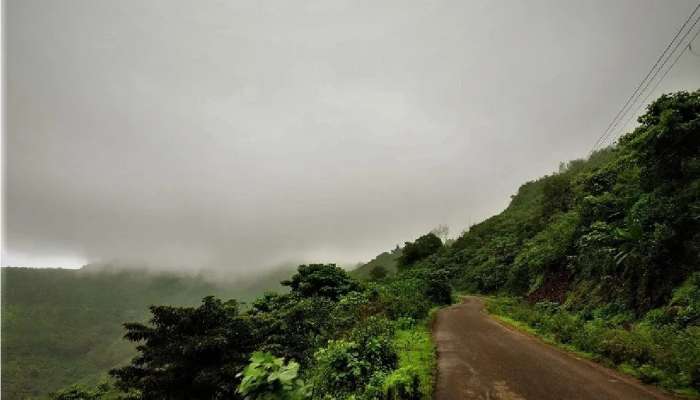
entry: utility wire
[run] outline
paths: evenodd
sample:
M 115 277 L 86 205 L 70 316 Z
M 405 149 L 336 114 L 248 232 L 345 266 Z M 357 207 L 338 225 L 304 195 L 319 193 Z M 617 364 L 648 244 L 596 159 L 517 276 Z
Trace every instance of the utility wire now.
M 668 51 L 676 40 L 685 29 L 688 23 L 689 23 L 700 8 L 700 2 L 692 12 L 658 58 L 644 78 L 640 83 L 632 94 L 627 100 L 622 107 L 608 125 L 603 133 L 594 144 L 592 151 L 596 150 L 596 149 L 601 142 L 605 140 L 610 131 L 623 117 L 631 106 L 631 103 L 636 96 L 637 98 L 641 95 L 640 90 L 642 87 L 652 74 L 656 76 L 662 67 L 657 70 L 657 67 L 662 59 L 666 58 L 662 65 L 663 67 L 677 47 L 667 55 Z M 650 80 L 654 80 L 653 76 Z
M 633 114 L 626 120 L 625 124 L 621 126 L 621 129 L 624 129 L 639 112 L 646 103 L 650 96 L 655 93 L 658 88 L 660 84 L 672 69 L 686 51 L 690 50 L 692 53 L 692 48 L 691 46 L 693 42 L 698 36 L 700 33 L 699 29 L 692 38 L 687 46 L 679 53 L 670 66 L 664 73 L 658 81 L 650 92 L 648 92 L 642 102 Z
M 621 125 L 619 129 L 624 129 L 639 111 L 646 103 L 647 99 L 654 93 L 660 84 L 685 52 L 696 37 L 697 37 L 697 33 L 680 52 L 671 65 L 663 74 L 661 78 L 657 81 L 652 90 L 648 92 L 644 99 L 634 113 L 626 120 L 625 124 Z M 630 110 L 637 102 L 641 96 L 647 89 L 658 73 L 662 71 L 664 67 L 670 58 L 678 49 L 692 31 L 693 31 L 700 20 L 700 15 L 695 21 L 688 31 L 687 31 L 669 54 L 668 59 L 667 57 L 651 79 L 648 81 L 640 93 L 638 97 L 634 100 L 630 106 Z M 612 134 L 620 121 L 618 121 L 602 142 L 603 144 L 608 138 L 608 136 Z

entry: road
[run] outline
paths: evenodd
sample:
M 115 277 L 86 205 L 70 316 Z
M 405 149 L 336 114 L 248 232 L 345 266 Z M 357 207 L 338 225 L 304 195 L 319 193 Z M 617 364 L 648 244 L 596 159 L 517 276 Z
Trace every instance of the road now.
M 493 400 L 655 400 L 670 400 L 674 398 L 654 388 L 645 385 L 601 366 L 545 344 L 533 337 L 504 326 L 487 315 L 483 308 L 483 301 L 476 297 L 466 297 L 464 302 L 439 311 L 433 327 L 433 335 L 438 351 L 438 374 L 435 396 L 435 400 L 462 400 L 466 399 Z

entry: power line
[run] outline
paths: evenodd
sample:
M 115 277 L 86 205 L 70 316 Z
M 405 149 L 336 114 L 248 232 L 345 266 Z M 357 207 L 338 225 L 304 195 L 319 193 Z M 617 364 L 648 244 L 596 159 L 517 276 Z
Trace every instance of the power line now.
M 656 92 L 660 84 L 672 69 L 686 51 L 690 50 L 692 53 L 691 45 L 693 41 L 697 38 L 700 33 L 699 29 L 691 39 L 687 46 L 679 53 L 670 66 L 664 73 L 661 77 L 657 82 L 651 91 L 647 93 L 647 94 L 639 106 L 633 114 L 626 120 L 625 124 L 621 126 L 621 129 L 624 129 L 639 112 L 643 106 L 644 106 L 651 95 Z M 700 21 L 700 17 L 696 22 Z
M 606 129 L 593 146 L 593 150 L 606 139 L 611 130 L 613 130 L 626 113 L 629 111 L 628 106 L 631 107 L 634 102 L 632 100 L 636 97 L 638 98 L 641 94 L 639 90 L 649 78 L 656 69 L 656 71 L 651 79 L 652 80 L 655 78 L 662 66 L 657 71 L 656 68 L 659 64 L 675 41 L 684 30 L 688 23 L 693 17 L 700 7 L 700 4 L 698 4 L 666 47 L 647 74 L 609 124 Z M 677 47 L 667 56 L 665 63 Z
M 629 110 L 631 103 L 635 97 L 640 98 L 641 94 L 640 90 L 647 80 L 649 81 L 646 86 L 654 79 L 660 70 L 665 64 L 673 53 L 677 48 L 677 44 L 672 52 L 667 55 L 668 51 L 676 40 L 685 29 L 688 23 L 689 23 L 700 8 L 700 2 L 692 12 L 658 58 L 649 71 L 615 116 L 608 125 L 603 133 L 594 144 L 592 151 L 595 150 L 600 143 L 605 140 L 610 130 L 614 128 Z M 657 71 L 657 67 L 663 58 L 666 57 L 661 67 Z M 655 75 L 649 80 L 649 79 L 652 74 Z
M 693 41 L 697 37 L 697 33 L 680 52 L 669 67 L 663 74 L 661 78 L 657 81 L 652 90 L 648 92 L 644 99 L 634 113 L 626 120 L 625 124 L 621 125 L 619 129 L 624 129 L 645 104 L 647 100 L 656 90 L 665 78 L 688 48 Z M 649 86 L 655 77 L 663 68 L 671 57 L 694 29 L 696 25 L 700 22 L 700 17 L 698 17 L 690 28 L 683 36 L 671 52 L 669 56 L 659 68 L 652 79 L 646 84 L 640 95 L 647 90 Z M 631 104 L 630 109 L 636 104 L 639 99 L 639 97 Z M 610 135 L 614 132 L 614 128 L 607 134 Z M 603 142 L 608 139 L 606 137 Z

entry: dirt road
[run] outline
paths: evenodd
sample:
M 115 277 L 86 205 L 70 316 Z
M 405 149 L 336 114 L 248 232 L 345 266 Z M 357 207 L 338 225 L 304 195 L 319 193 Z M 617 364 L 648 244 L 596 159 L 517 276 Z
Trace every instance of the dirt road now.
M 461 400 L 465 399 L 502 400 L 603 400 L 611 399 L 632 400 L 662 399 L 667 400 L 673 399 L 655 389 L 644 385 L 591 362 L 579 359 L 572 355 L 545 344 L 534 338 L 501 325 L 484 312 L 482 299 L 468 296 L 463 303 L 442 310 L 438 313 L 433 329 L 433 334 L 438 350 L 438 375 L 435 400 Z

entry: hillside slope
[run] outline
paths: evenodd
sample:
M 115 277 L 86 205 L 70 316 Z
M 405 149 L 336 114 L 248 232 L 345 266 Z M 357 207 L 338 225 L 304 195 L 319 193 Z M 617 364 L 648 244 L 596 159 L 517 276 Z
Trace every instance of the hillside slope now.
M 396 247 L 394 250 L 387 252 L 383 252 L 370 261 L 359 266 L 350 272 L 350 275 L 358 279 L 370 279 L 370 272 L 377 267 L 382 267 L 387 270 L 388 275 L 394 275 L 397 271 L 397 262 L 402 253 L 400 248 Z
M 510 293 L 527 295 L 534 299 L 547 299 L 569 303 L 573 308 L 615 303 L 638 314 L 666 304 L 671 298 L 673 290 L 699 269 L 700 256 L 700 92 L 691 93 L 683 92 L 661 98 L 652 104 L 635 131 L 621 138 L 618 145 L 596 153 L 587 160 L 572 161 L 562 167 L 560 172 L 523 185 L 504 212 L 473 227 L 447 251 L 439 262 L 453 269 L 455 281 L 460 287 L 487 292 L 504 290 Z
M 127 362 L 135 353 L 132 345 L 123 339 L 123 322 L 144 320 L 148 314 L 148 307 L 155 304 L 180 305 L 195 305 L 204 297 L 210 295 L 249 301 L 266 290 L 280 289 L 279 281 L 291 275 L 288 271 L 280 271 L 250 282 L 214 284 L 199 277 L 162 273 L 150 273 L 144 270 L 112 270 L 93 267 L 76 270 L 56 269 L 2 268 L 2 352 L 3 356 L 2 375 L 2 397 L 8 399 L 20 399 L 45 395 L 49 392 L 76 382 L 92 384 L 104 377 L 109 369 Z
M 588 159 L 563 164 L 558 173 L 523 184 L 505 211 L 472 227 L 453 244 L 420 263 L 418 267 L 441 272 L 448 275 L 453 286 L 464 291 L 522 297 L 528 301 L 507 300 L 494 302 L 489 310 L 524 323 L 556 341 L 590 353 L 646 381 L 681 390 L 691 387 L 700 391 L 700 91 L 664 95 L 650 105 L 634 131 L 623 136 L 616 145 L 592 154 Z

